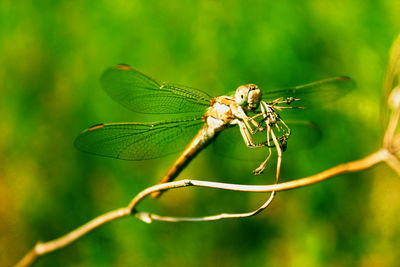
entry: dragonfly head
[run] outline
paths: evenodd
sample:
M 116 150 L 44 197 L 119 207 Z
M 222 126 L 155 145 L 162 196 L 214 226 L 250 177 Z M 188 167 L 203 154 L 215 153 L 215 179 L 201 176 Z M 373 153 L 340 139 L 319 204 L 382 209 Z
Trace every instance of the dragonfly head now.
M 261 98 L 261 91 L 256 84 L 248 84 L 246 85 L 239 86 L 236 90 L 235 95 L 235 102 L 246 109 L 247 110 L 254 110 L 258 108 Z

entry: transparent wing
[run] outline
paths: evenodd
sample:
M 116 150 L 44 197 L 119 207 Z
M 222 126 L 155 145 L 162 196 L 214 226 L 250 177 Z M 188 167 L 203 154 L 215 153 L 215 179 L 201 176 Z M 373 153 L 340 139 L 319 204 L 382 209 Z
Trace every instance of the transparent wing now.
M 116 101 L 135 112 L 157 114 L 166 114 L 192 112 L 204 112 L 209 105 L 211 97 L 206 93 L 196 89 L 167 83 L 159 81 L 127 65 L 118 65 L 105 71 L 101 78 L 101 83 L 106 92 Z
M 99 124 L 91 127 L 81 133 L 76 139 L 74 143 L 77 148 L 82 151 L 93 154 L 127 160 L 140 160 L 151 159 L 167 155 L 182 150 L 189 143 L 196 133 L 203 125 L 202 119 L 197 117 L 173 121 L 166 121 L 151 123 L 119 123 Z
M 281 97 L 287 98 L 288 97 L 292 97 L 301 99 L 300 103 L 303 105 L 304 101 L 308 103 L 316 102 L 318 103 L 332 101 L 337 99 L 341 97 L 355 87 L 355 82 L 351 78 L 344 76 L 338 76 L 340 77 L 335 77 L 317 81 L 303 85 L 285 88 L 268 90 L 263 91 L 263 97 L 266 102 L 274 100 Z

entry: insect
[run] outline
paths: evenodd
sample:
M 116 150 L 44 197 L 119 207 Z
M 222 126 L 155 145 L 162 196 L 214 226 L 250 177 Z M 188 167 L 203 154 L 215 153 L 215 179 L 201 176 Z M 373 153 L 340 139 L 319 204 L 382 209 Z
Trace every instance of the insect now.
M 127 65 L 118 65 L 105 71 L 101 78 L 102 85 L 106 92 L 116 101 L 135 112 L 155 114 L 169 114 L 178 113 L 187 115 L 180 119 L 147 123 L 141 122 L 113 123 L 97 124 L 83 131 L 75 140 L 75 145 L 79 150 L 93 154 L 127 160 L 140 160 L 156 158 L 184 149 L 159 183 L 165 183 L 173 180 L 195 156 L 225 129 L 237 126 L 247 147 L 252 148 L 265 147 L 277 149 L 279 158 L 286 147 L 286 143 L 291 133 L 289 128 L 279 115 L 279 111 L 290 108 L 297 108 L 290 103 L 300 101 L 300 96 L 311 97 L 323 94 L 331 95 L 339 87 L 345 87 L 352 82 L 350 78 L 342 76 L 327 79 L 300 86 L 281 89 L 262 91 L 256 84 L 239 85 L 234 94 L 215 97 L 211 97 L 205 92 L 192 88 L 159 81 Z M 262 173 L 271 154 L 271 149 L 269 149 L 269 155 L 253 172 L 257 175 Z M 252 138 L 257 133 L 265 134 L 265 141 L 257 143 Z M 194 137 L 189 135 L 194 130 L 198 132 Z M 267 97 L 272 100 L 262 100 Z

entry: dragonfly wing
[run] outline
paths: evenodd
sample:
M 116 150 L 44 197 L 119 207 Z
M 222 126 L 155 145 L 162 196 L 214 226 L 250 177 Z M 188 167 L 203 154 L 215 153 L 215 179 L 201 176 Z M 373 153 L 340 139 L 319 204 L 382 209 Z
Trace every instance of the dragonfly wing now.
M 206 93 L 193 88 L 171 84 L 159 81 L 127 65 L 118 65 L 105 71 L 101 78 L 101 83 L 106 92 L 116 101 L 135 112 L 157 114 L 166 114 L 204 111 L 210 104 L 211 97 Z
M 285 98 L 290 97 L 301 99 L 302 100 L 298 102 L 302 104 L 306 102 L 309 103 L 321 103 L 326 102 L 333 101 L 341 97 L 355 87 L 355 82 L 351 78 L 344 76 L 339 76 L 317 81 L 303 85 L 285 88 L 278 89 L 268 90 L 263 91 L 263 96 L 267 101 L 271 101 L 281 97 Z
M 99 124 L 91 127 L 81 133 L 76 139 L 74 144 L 79 150 L 93 154 L 127 160 L 140 160 L 156 158 L 182 150 L 190 141 L 203 124 L 201 118 L 189 118 L 187 119 L 172 121 L 166 121 L 151 123 L 119 123 Z

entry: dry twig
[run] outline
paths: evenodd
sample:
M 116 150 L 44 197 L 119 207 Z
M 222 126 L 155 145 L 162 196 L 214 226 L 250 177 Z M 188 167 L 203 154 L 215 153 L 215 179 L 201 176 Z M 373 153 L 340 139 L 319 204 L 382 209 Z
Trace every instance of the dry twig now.
M 190 186 L 194 186 L 245 192 L 270 192 L 287 190 L 314 184 L 344 173 L 360 171 L 371 167 L 379 163 L 393 160 L 392 155 L 387 149 L 382 149 L 362 159 L 338 165 L 315 175 L 284 183 L 269 185 L 243 185 L 191 180 L 182 180 L 158 185 L 147 188 L 138 194 L 127 207 L 121 208 L 102 215 L 92 220 L 73 231 L 61 237 L 49 242 L 38 242 L 34 247 L 16 266 L 30 266 L 38 257 L 59 249 L 65 247 L 93 230 L 113 220 L 130 215 L 134 215 L 146 223 L 150 223 L 154 220 L 173 222 L 184 221 L 203 221 L 216 220 L 228 218 L 235 218 L 252 216 L 257 214 L 270 204 L 274 193 L 272 193 L 267 202 L 261 207 L 253 212 L 242 214 L 221 214 L 212 216 L 192 218 L 166 217 L 146 212 L 140 212 L 135 209 L 143 199 L 155 192 L 162 190 L 170 190 Z M 395 165 L 400 165 L 396 157 L 396 159 Z

